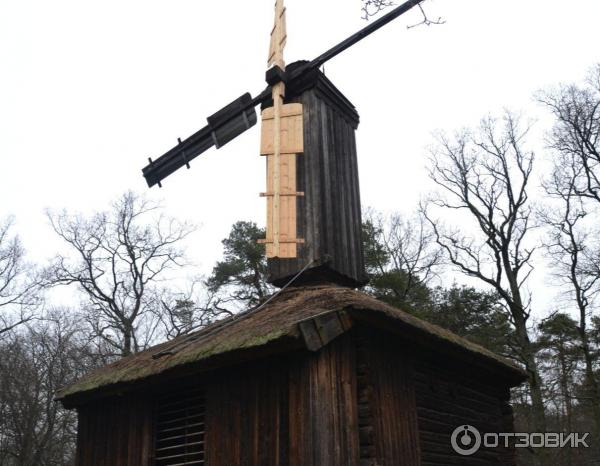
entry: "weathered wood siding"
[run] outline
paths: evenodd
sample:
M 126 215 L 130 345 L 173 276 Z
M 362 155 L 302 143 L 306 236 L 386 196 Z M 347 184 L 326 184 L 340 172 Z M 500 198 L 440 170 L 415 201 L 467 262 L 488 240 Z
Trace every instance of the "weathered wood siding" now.
M 511 409 L 509 405 L 510 390 L 483 371 L 470 372 L 468 367 L 457 365 L 451 365 L 438 356 L 437 361 L 430 358 L 419 357 L 415 358 L 413 374 L 415 382 L 422 466 L 454 465 L 469 466 L 490 466 L 494 465 L 515 466 L 514 449 L 499 448 L 493 449 L 481 448 L 479 452 L 471 456 L 462 456 L 452 450 L 451 443 L 452 432 L 461 425 L 472 425 L 482 433 L 512 432 L 514 428 Z
M 206 448 L 207 465 L 223 466 L 252 465 L 277 466 L 287 464 L 288 429 L 287 394 L 287 376 L 280 364 L 271 360 L 272 364 L 253 365 L 249 367 L 217 374 L 207 385 L 207 419 Z
M 307 358 L 299 358 L 290 370 L 290 402 L 289 406 L 290 418 L 290 466 L 320 466 L 324 465 L 357 466 L 359 457 L 357 399 L 356 401 L 355 347 L 352 335 L 343 335 L 317 353 L 312 354 Z
M 215 381 L 210 383 L 207 395 L 209 402 L 207 416 L 207 466 L 358 466 L 358 442 L 355 379 L 354 375 L 353 342 L 345 335 L 318 353 L 304 354 L 278 361 L 270 361 L 241 370 L 217 375 Z
M 315 72 L 304 78 L 302 83 L 291 84 L 288 88 L 288 96 L 292 102 L 302 102 L 304 111 L 304 153 L 296 157 L 297 189 L 305 194 L 297 199 L 297 237 L 304 239 L 305 243 L 298 246 L 298 257 L 294 259 L 269 259 L 270 281 L 281 287 L 293 276 L 314 260 L 309 270 L 300 277 L 299 281 L 327 281 L 353 286 L 364 283 L 366 278 L 361 233 L 361 210 L 355 134 L 359 118 L 353 106 L 321 72 Z
M 152 434 L 153 412 L 151 400 L 140 393 L 126 396 L 110 398 L 100 402 L 89 404 L 78 409 L 78 436 L 76 462 L 76 466 L 132 466 L 149 465 L 152 447 Z
M 513 428 L 507 384 L 484 370 L 471 371 L 470 366 L 449 361 L 440 353 L 430 353 L 387 332 L 359 329 L 341 335 L 316 353 L 306 351 L 267 358 L 256 362 L 187 377 L 179 383 L 169 382 L 125 396 L 108 398 L 79 408 L 78 466 L 149 466 L 153 465 L 154 401 L 162 393 L 192 383 L 204 387 L 206 412 L 205 455 L 207 466 L 463 466 L 515 466 L 514 449 L 484 449 L 470 457 L 463 457 L 452 450 L 450 437 L 456 427 L 469 424 L 485 432 L 511 432 Z
M 357 338 L 358 358 L 359 414 L 361 451 L 361 466 L 416 466 L 420 465 L 416 406 L 411 364 L 404 348 L 398 345 L 394 336 L 378 333 L 362 332 Z
M 337 339 L 319 352 L 288 355 L 238 367 L 202 374 L 184 380 L 185 385 L 195 380 L 205 388 L 206 403 L 205 464 L 211 466 L 359 466 L 355 363 L 355 346 L 350 334 Z M 171 383 L 167 387 L 147 389 L 148 398 L 135 394 L 121 398 L 113 397 L 80 408 L 77 466 L 149 466 L 153 464 L 153 392 L 157 396 L 170 388 L 175 391 L 181 384 Z
M 481 370 L 474 371 L 466 364 L 450 360 L 441 353 L 431 353 L 400 341 L 397 337 L 380 332 L 362 331 L 358 339 L 358 381 L 361 460 L 363 466 L 418 466 L 493 466 L 515 466 L 514 448 L 482 449 L 472 456 L 466 457 L 454 452 L 451 445 L 451 435 L 456 428 L 462 425 L 472 425 L 484 433 L 513 432 L 513 417 L 509 403 L 510 393 L 508 386 L 496 376 Z

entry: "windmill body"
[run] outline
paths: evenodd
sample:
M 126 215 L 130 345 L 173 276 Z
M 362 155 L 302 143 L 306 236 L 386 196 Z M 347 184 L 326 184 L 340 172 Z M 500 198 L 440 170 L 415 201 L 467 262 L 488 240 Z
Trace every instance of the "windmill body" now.
M 283 286 L 301 271 L 294 284 L 325 282 L 354 287 L 365 283 L 365 277 L 361 231 L 361 210 L 355 134 L 359 121 L 359 115 L 351 103 L 322 72 L 316 70 L 303 75 L 303 79 L 287 84 L 286 102 L 301 104 L 303 111 L 303 153 L 290 161 L 296 180 L 296 189 L 303 194 L 293 199 L 297 236 L 305 240 L 298 246 L 297 257 L 291 258 L 272 257 L 268 259 L 269 281 L 278 286 Z M 303 61 L 288 66 L 289 71 L 304 65 Z

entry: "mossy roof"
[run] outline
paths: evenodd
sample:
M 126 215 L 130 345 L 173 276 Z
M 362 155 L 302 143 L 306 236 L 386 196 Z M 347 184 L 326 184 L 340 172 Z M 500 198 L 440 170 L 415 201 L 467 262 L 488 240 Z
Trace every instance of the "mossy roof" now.
M 484 363 L 512 378 L 513 382 L 524 379 L 526 375 L 522 370 L 496 354 L 447 330 L 431 324 L 373 298 L 365 293 L 347 288 L 334 286 L 288 288 L 263 305 L 230 318 L 219 321 L 194 333 L 179 337 L 95 370 L 59 392 L 56 399 L 65 401 L 71 398 L 94 393 L 116 386 L 126 386 L 174 369 L 192 365 L 198 367 L 228 353 L 239 355 L 250 350 L 276 346 L 278 342 L 298 342 L 298 348 L 304 347 L 300 324 L 314 317 L 341 311 L 349 314 L 352 321 L 384 319 L 390 331 L 396 326 L 416 335 L 420 340 L 426 339 L 431 343 L 455 349 L 466 356 Z

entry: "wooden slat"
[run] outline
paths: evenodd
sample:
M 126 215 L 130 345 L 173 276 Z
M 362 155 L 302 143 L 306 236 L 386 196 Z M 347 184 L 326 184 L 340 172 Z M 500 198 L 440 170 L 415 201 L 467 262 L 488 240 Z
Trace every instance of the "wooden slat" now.
M 189 446 L 200 445 L 204 445 L 204 441 L 196 441 L 198 442 L 193 442 L 181 443 L 176 445 L 165 447 L 158 448 L 154 451 L 159 452 L 169 451 L 171 450 L 189 447 Z
M 165 420 L 159 420 L 160 425 L 163 426 L 167 425 L 168 426 L 174 423 L 187 425 L 188 424 L 183 421 L 188 421 L 192 419 L 196 419 L 204 416 L 203 407 L 201 412 L 193 414 L 190 414 L 177 418 Z
M 289 239 L 285 240 L 279 240 L 280 244 L 304 244 L 305 241 L 302 239 Z M 273 240 L 265 239 L 260 239 L 256 241 L 260 244 L 264 244 L 266 245 L 273 244 Z
M 304 196 L 304 192 L 282 192 L 278 194 L 281 196 L 293 196 L 300 197 Z M 265 197 L 274 196 L 274 192 L 264 192 L 259 194 L 261 197 Z
M 179 454 L 170 455 L 164 456 L 157 456 L 156 459 L 157 462 L 170 460 L 185 461 L 189 461 L 193 459 L 188 457 L 193 456 L 202 456 L 205 454 L 201 451 L 199 452 L 187 452 Z M 166 463 L 170 466 L 175 466 L 171 463 Z
M 281 117 L 300 116 L 303 114 L 303 107 L 301 103 L 289 103 L 282 106 L 281 113 Z M 270 120 L 274 118 L 274 111 L 273 107 L 269 107 L 262 110 L 261 114 L 263 120 Z

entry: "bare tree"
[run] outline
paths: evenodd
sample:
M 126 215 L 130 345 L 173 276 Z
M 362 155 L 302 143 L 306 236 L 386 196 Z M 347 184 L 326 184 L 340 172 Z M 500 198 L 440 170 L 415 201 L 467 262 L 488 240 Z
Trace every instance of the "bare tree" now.
M 377 15 L 384 10 L 395 5 L 394 1 L 390 0 L 362 0 L 362 19 L 367 20 Z M 412 28 L 424 25 L 426 26 L 443 24 L 445 23 L 440 16 L 437 20 L 430 19 L 423 6 L 424 0 L 416 5 L 420 11 L 422 18 L 419 22 L 408 26 L 408 28 Z
M 597 355 L 590 340 L 590 321 L 600 289 L 600 275 L 597 268 L 600 255 L 600 245 L 598 228 L 590 214 L 598 215 L 594 210 L 586 207 L 587 195 L 581 196 L 581 174 L 586 170 L 581 162 L 581 155 L 570 152 L 560 152 L 555 155 L 555 165 L 550 177 L 544 184 L 545 192 L 557 202 L 550 204 L 538 214 L 548 230 L 544 246 L 554 270 L 553 276 L 557 284 L 566 289 L 570 304 L 574 303 L 579 316 L 577 328 L 581 351 L 585 367 L 585 383 L 591 403 L 596 429 L 600 434 L 600 383 L 595 368 Z M 585 175 L 586 180 L 591 179 Z
M 521 129 L 518 117 L 507 112 L 501 121 L 488 117 L 482 121 L 478 131 L 463 131 L 451 139 L 443 135 L 438 138 L 438 146 L 432 150 L 430 177 L 442 190 L 443 194 L 432 196 L 421 208 L 433 229 L 437 242 L 452 265 L 467 276 L 474 277 L 494 289 L 502 297 L 507 315 L 515 328 L 513 350 L 528 372 L 532 404 L 533 428 L 539 432 L 545 432 L 545 413 L 535 345 L 529 335 L 530 300 L 525 287 L 533 267 L 531 261 L 535 248 L 528 246 L 528 235 L 532 228 L 532 207 L 528 192 L 535 154 L 523 148 L 528 129 Z M 433 208 L 440 208 L 454 216 L 461 226 L 448 232 L 433 215 Z
M 73 253 L 73 257 L 58 255 L 47 272 L 48 283 L 52 285 L 76 285 L 84 297 L 83 305 L 93 332 L 118 354 L 124 356 L 138 351 L 151 343 L 156 336 L 158 324 L 152 311 L 159 307 L 161 291 L 159 282 L 169 270 L 183 266 L 183 253 L 179 246 L 181 242 L 193 229 L 190 225 L 166 218 L 159 214 L 157 205 L 129 192 L 112 205 L 112 211 L 99 213 L 87 218 L 79 215 L 49 213 L 49 219 L 54 230 L 65 242 Z
M 362 5 L 363 19 L 367 20 L 371 17 L 376 15 L 383 10 L 395 4 L 392 0 L 362 0 Z
M 25 252 L 18 237 L 11 232 L 13 220 L 9 218 L 0 222 L 0 336 L 33 318 L 33 311 L 41 302 L 39 283 L 36 273 L 32 266 L 25 261 Z
M 0 359 L 0 464 L 7 466 L 59 466 L 73 464 L 76 432 L 76 413 L 64 410 L 54 399 L 57 390 L 79 377 L 86 371 L 95 367 L 95 359 L 88 356 L 85 347 L 86 343 L 74 313 L 65 311 L 53 311 L 48 315 L 30 323 L 9 335 L 0 344 L 2 355 Z
M 436 274 L 436 266 L 440 263 L 442 256 L 440 248 L 434 246 L 434 233 L 422 215 L 416 214 L 408 218 L 396 213 L 386 217 L 372 210 L 367 210 L 363 224 L 363 241 L 365 249 L 366 265 L 370 280 L 367 290 L 379 298 L 399 306 L 418 307 L 422 303 L 418 296 L 429 293 L 427 286 Z
M 600 203 L 600 63 L 589 74 L 586 85 L 563 85 L 556 90 L 540 93 L 538 99 L 549 108 L 555 118 L 555 124 L 549 139 L 549 144 L 563 160 L 563 163 L 573 166 L 572 173 L 576 175 L 572 190 L 577 195 Z
M 222 306 L 222 297 L 217 293 L 210 292 L 202 282 L 194 281 L 188 290 L 181 292 L 166 290 L 161 297 L 161 307 L 156 310 L 156 317 L 161 324 L 164 333 L 169 339 L 198 330 L 221 318 L 230 317 L 235 314 Z

